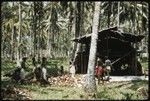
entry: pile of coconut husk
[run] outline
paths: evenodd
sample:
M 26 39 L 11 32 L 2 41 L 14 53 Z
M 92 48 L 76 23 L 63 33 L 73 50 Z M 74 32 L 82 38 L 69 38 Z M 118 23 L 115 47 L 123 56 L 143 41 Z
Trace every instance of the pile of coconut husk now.
M 47 80 L 50 82 L 51 82 L 52 86 L 61 86 L 61 87 L 65 86 L 66 87 L 67 86 L 72 87 L 76 87 L 76 86 L 80 87 L 84 84 L 83 77 L 80 75 L 75 75 L 75 77 L 74 78 L 67 74 L 65 75 L 55 77 L 51 77 Z
M 31 97 L 26 93 L 28 92 L 22 89 L 17 88 L 13 86 L 7 85 L 6 87 L 1 89 L 2 90 L 1 93 L 2 100 L 31 100 Z

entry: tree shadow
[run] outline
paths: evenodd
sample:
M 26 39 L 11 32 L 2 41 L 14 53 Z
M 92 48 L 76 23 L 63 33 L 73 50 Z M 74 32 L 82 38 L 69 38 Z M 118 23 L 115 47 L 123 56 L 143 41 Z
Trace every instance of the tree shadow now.
M 113 88 L 120 88 L 129 84 L 131 84 L 131 82 L 125 82 L 127 81 L 123 82 L 121 83 L 123 84 L 115 85 L 114 84 Z
M 1 82 L 1 88 L 2 92 L 1 90 L 1 96 L 2 100 L 29 100 L 29 97 L 25 94 L 20 92 L 24 92 L 20 89 L 22 87 L 18 86 L 18 84 L 14 82 L 13 82 L 10 80 L 4 80 L 2 81 Z
M 134 84 L 130 87 L 129 88 L 129 89 L 136 90 L 140 87 L 141 87 L 142 84 L 147 84 L 148 86 L 148 81 L 146 80 L 132 80 L 131 83 Z
M 55 65 L 53 66 L 52 66 L 48 68 L 47 67 L 47 72 L 49 76 L 54 76 L 54 77 L 58 76 L 58 74 L 59 68 Z
M 97 98 L 100 99 L 110 100 L 110 96 L 108 95 L 106 90 L 102 91 L 97 93 Z
M 134 94 L 133 93 L 129 93 L 121 92 L 119 93 L 121 94 L 125 97 L 124 100 L 131 100 Z
M 65 91 L 61 89 L 49 88 L 46 90 L 57 91 Z

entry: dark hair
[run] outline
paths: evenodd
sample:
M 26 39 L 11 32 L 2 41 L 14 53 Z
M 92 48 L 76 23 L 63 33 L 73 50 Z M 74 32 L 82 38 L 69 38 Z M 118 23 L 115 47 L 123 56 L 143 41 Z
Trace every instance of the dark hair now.
M 97 60 L 97 62 L 101 61 L 101 58 L 98 57 Z
M 105 56 L 105 59 L 108 59 L 108 56 Z
M 23 57 L 22 60 L 25 61 L 27 60 L 27 57 Z
M 46 59 L 46 57 L 42 57 L 42 61 L 45 61 Z
M 73 61 L 73 58 L 70 60 Z
M 70 60 L 69 64 L 71 65 L 72 63 Z
M 100 57 L 99 59 L 98 57 L 97 61 L 97 65 L 99 65 L 99 66 L 103 65 L 103 63 Z
M 103 63 L 102 68 L 105 68 L 107 66 L 104 64 Z
M 63 69 L 63 66 L 60 66 L 61 69 Z

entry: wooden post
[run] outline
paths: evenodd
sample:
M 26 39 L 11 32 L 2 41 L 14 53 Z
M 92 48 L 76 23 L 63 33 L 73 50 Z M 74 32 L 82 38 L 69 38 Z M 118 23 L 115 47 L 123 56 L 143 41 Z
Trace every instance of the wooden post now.
M 85 74 L 86 73 L 85 68 L 86 68 L 85 65 L 85 53 L 83 53 L 82 58 L 82 62 L 83 66 L 82 64 L 83 70 L 83 74 Z
M 134 59 L 135 57 L 135 76 L 137 76 L 137 51 L 135 49 Z
M 136 51 L 134 51 L 132 55 L 132 75 L 133 73 L 136 77 L 137 73 L 137 62 L 136 55 Z
M 83 60 L 83 53 L 81 53 L 81 60 L 80 64 L 82 64 L 80 66 L 82 71 L 82 75 L 84 73 Z
M 82 64 L 83 68 L 83 73 L 85 73 L 85 53 L 83 53 L 83 59 L 82 57 L 83 61 L 82 60 L 83 64 L 83 66 Z
M 134 73 L 134 69 L 135 71 L 134 66 L 135 68 L 134 63 L 134 50 L 131 55 L 131 73 L 133 76 Z
M 80 51 L 81 52 L 80 55 L 81 53 L 80 57 L 81 55 L 80 59 L 81 57 L 80 63 L 80 67 L 82 70 L 82 75 L 83 73 L 83 68 L 84 70 L 83 65 L 83 51 L 82 47 L 83 49 L 83 44 L 81 44 Z

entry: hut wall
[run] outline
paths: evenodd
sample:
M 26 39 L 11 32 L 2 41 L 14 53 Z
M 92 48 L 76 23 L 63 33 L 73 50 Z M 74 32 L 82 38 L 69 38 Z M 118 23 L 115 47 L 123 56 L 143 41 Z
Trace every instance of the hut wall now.
M 128 55 L 113 65 L 113 68 L 116 70 L 111 72 L 111 75 L 123 75 L 123 72 L 124 74 L 133 75 L 137 75 L 137 69 L 136 60 L 137 62 L 136 55 L 136 50 L 133 48 L 131 44 L 130 43 L 120 42 L 119 40 L 113 39 L 111 40 L 110 38 L 109 43 L 110 41 L 109 48 L 110 52 L 109 53 L 109 57 L 112 62 L 118 59 L 119 58 L 120 58 L 127 54 Z M 78 62 L 77 63 L 78 69 L 76 73 L 80 73 L 85 74 L 87 73 L 88 64 L 89 52 L 89 47 L 90 49 L 89 45 L 86 45 L 86 47 L 85 51 L 81 51 L 78 55 L 78 60 L 77 58 Z M 100 42 L 99 41 L 97 51 L 98 57 L 100 57 L 104 63 L 105 59 L 104 57 L 107 55 L 106 52 L 107 54 L 106 41 L 104 40 Z M 125 72 L 121 70 L 121 66 L 125 64 L 128 64 L 129 66 L 129 71 L 128 69 L 126 74 Z M 132 51 L 133 49 L 134 49 L 134 51 Z M 129 54 L 128 53 L 129 53 L 131 54 Z
M 133 75 L 137 75 L 137 60 L 136 57 L 137 59 L 136 52 L 137 51 L 134 51 L 132 55 L 132 67 Z

